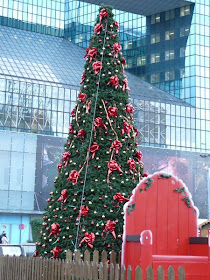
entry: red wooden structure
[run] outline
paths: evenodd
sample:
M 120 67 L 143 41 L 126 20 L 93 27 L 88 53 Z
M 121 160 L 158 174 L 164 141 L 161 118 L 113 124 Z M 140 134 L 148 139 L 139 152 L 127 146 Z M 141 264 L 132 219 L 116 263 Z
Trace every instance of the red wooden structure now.
M 176 177 L 161 173 L 155 173 L 154 175 L 147 177 L 133 190 L 133 194 L 129 202 L 125 203 L 124 210 L 125 214 L 124 219 L 124 227 L 122 253 L 122 262 L 126 267 L 131 264 L 133 271 L 138 264 L 143 268 L 143 276 L 146 280 L 145 270 L 150 264 L 156 272 L 160 264 L 166 271 L 171 264 L 175 268 L 176 280 L 178 276 L 178 268 L 181 264 L 185 270 L 186 280 L 210 280 L 210 233 L 208 237 L 198 237 L 198 228 L 197 224 L 198 210 L 194 205 L 189 192 L 183 182 Z M 153 279 L 158 279 L 156 274 Z

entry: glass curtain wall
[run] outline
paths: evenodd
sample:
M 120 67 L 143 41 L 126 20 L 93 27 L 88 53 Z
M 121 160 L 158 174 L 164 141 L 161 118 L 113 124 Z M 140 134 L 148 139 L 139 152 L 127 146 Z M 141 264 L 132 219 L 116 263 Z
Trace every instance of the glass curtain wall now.
M 130 72 L 136 75 L 157 87 L 158 87 L 183 100 L 195 108 L 194 113 L 187 119 L 192 123 L 193 131 L 192 135 L 195 148 L 206 152 L 210 151 L 210 80 L 209 72 L 210 68 L 210 2 L 207 0 L 196 0 L 194 4 L 168 11 L 146 17 L 139 15 L 118 10 L 114 10 L 116 20 L 120 22 L 120 37 L 124 55 L 126 59 L 127 63 L 125 67 Z M 66 4 L 65 31 L 65 37 L 84 48 L 88 46 L 98 8 L 98 6 L 80 1 L 75 1 L 69 0 Z M 179 117 L 176 121 L 176 125 L 184 123 L 184 115 L 180 122 Z M 185 138 L 185 130 L 180 130 L 180 138 Z M 190 137 L 187 132 L 186 137 Z
M 8 26 L 41 33 L 62 37 L 63 37 L 64 33 L 64 28 L 65 6 L 65 0 L 11 0 L 0 0 L 0 24 Z

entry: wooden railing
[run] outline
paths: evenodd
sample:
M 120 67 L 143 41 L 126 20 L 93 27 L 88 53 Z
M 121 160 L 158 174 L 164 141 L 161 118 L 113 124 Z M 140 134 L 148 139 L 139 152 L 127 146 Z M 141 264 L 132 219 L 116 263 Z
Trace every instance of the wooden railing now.
M 133 279 L 138 280 L 144 280 L 140 266 L 136 267 L 135 271 L 134 273 L 129 265 L 126 271 L 124 266 L 121 267 L 116 261 L 116 253 L 112 252 L 109 256 L 109 262 L 107 259 L 107 253 L 103 251 L 100 259 L 98 251 L 94 251 L 91 262 L 89 251 L 86 251 L 83 257 L 79 251 L 74 254 L 68 251 L 66 260 L 59 260 L 35 258 L 0 256 L 0 279 L 3 280 L 58 280 L 123 280 L 131 280 L 133 272 Z M 146 273 L 146 279 L 151 280 L 155 279 L 160 280 L 164 280 L 166 275 L 168 280 L 185 280 L 185 275 L 183 267 L 179 267 L 178 273 L 178 277 L 175 278 L 175 273 L 173 268 L 171 265 L 165 273 L 161 265 L 157 271 L 153 271 L 152 267 L 148 266 Z

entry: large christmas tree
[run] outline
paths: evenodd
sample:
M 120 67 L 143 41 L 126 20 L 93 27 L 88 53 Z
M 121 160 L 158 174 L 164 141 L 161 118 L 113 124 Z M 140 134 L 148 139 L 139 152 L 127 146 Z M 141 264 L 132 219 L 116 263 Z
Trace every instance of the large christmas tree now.
M 128 83 L 124 71 L 125 60 L 122 54 L 118 36 L 119 24 L 113 18 L 112 8 L 108 6 L 102 6 L 99 11 L 90 45 L 86 50 L 86 60 L 84 73 L 82 75 L 80 91 L 75 109 L 71 112 L 72 122 L 69 127 L 69 134 L 61 161 L 58 165 L 58 174 L 54 182 L 54 189 L 51 193 L 43 220 L 43 226 L 41 231 L 40 240 L 37 244 L 36 256 L 56 258 L 65 258 L 67 249 L 73 250 L 79 248 L 82 252 L 86 249 L 95 250 L 121 250 L 123 226 L 123 205 L 129 198 L 133 189 L 143 176 L 143 163 L 141 162 L 142 154 L 137 148 L 136 138 L 138 131 L 134 128 L 133 119 L 134 108 L 129 103 L 128 94 L 129 90 Z

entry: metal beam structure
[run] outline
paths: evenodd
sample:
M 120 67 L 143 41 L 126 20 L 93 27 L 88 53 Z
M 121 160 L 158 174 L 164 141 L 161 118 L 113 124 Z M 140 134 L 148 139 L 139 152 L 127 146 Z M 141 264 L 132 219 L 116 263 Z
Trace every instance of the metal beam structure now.
M 116 9 L 124 11 L 142 15 L 147 16 L 165 11 L 183 6 L 194 3 L 196 1 L 192 0 L 188 1 L 182 0 L 134 0 L 102 0 L 104 1 L 98 0 L 83 0 L 83 2 L 85 2 L 97 5 L 101 5 L 102 1 L 105 4 L 111 5 Z

